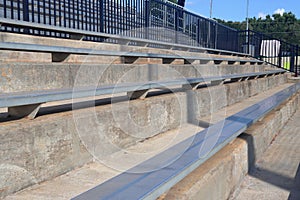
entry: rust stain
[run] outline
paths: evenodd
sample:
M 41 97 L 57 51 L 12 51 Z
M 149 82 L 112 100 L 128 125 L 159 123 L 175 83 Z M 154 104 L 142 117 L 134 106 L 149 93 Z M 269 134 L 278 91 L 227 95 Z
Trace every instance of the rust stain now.
M 5 188 L 0 188 L 0 193 L 4 192 L 9 188 L 7 187 L 3 187 Z
M 11 80 L 11 79 L 9 75 L 12 74 L 12 70 L 10 69 L 9 68 L 7 72 L 7 70 L 2 68 L 1 71 L 1 77 L 5 78 L 6 80 L 6 81 L 10 82 Z
M 3 77 L 7 77 L 7 73 L 6 73 L 5 69 L 1 69 L 1 76 Z

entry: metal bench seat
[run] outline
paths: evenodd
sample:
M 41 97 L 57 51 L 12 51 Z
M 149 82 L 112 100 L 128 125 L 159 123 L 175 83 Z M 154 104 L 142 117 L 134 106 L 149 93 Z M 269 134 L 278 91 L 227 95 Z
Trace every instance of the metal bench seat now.
M 261 72 L 240 74 L 233 74 L 221 76 L 215 76 L 195 78 L 178 79 L 165 81 L 152 81 L 140 83 L 124 83 L 116 85 L 110 85 L 95 87 L 69 88 L 65 89 L 47 90 L 27 92 L 8 93 L 0 94 L 0 107 L 8 107 L 10 114 L 21 117 L 28 116 L 30 118 L 34 118 L 42 103 L 57 101 L 88 97 L 126 92 L 130 98 L 134 99 L 137 98 L 145 98 L 150 89 L 156 89 L 167 88 L 173 86 L 182 86 L 188 89 L 196 89 L 200 85 L 204 83 L 209 83 L 213 85 L 218 84 L 222 84 L 225 80 L 232 81 L 238 81 L 278 74 L 284 73 L 287 71 L 280 69 L 277 70 Z
M 43 45 L 24 43 L 4 42 L 0 42 L 0 49 L 3 50 L 22 51 L 37 52 L 52 53 L 52 61 L 61 61 L 65 59 L 69 54 L 90 55 L 112 56 L 116 56 L 128 58 L 151 58 L 174 59 L 183 59 L 189 62 L 196 61 L 194 60 L 216 61 L 220 62 L 224 61 L 250 63 L 254 63 L 261 64 L 264 62 L 259 60 L 255 59 L 229 58 L 217 58 L 213 57 L 195 56 L 183 56 L 171 54 L 146 53 L 137 52 L 115 51 L 100 50 L 88 48 L 77 48 L 73 47 L 55 46 Z M 55 58 L 55 55 L 59 56 L 66 55 L 62 58 Z
M 140 199 L 155 199 L 164 193 L 194 170 L 242 133 L 251 125 L 256 122 L 278 106 L 294 94 L 300 90 L 300 83 L 297 83 L 237 113 L 217 123 L 189 138 L 173 146 L 159 154 L 125 172 L 73 198 L 73 200 L 80 200 L 87 199 L 91 200 L 108 199 L 129 199 L 133 200 Z M 133 173 L 142 169 L 150 169 L 154 166 L 166 166 L 160 169 L 143 173 Z M 207 142 L 214 142 L 211 148 L 207 148 Z M 183 152 L 183 147 L 188 146 Z

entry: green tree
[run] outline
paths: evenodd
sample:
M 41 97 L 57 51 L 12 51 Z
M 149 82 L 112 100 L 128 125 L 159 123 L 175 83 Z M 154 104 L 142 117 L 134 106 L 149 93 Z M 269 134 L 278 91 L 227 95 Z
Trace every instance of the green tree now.
M 296 18 L 296 17 L 293 13 L 289 12 L 290 13 L 285 13 L 282 15 L 278 14 L 268 15 L 264 19 L 260 18 L 249 18 L 249 29 L 252 30 L 266 34 L 272 37 L 281 39 L 287 42 L 300 45 L 300 20 Z M 245 21 L 241 22 L 223 21 L 225 20 L 216 19 L 218 22 L 230 27 L 240 30 L 245 30 L 246 28 L 246 23 Z

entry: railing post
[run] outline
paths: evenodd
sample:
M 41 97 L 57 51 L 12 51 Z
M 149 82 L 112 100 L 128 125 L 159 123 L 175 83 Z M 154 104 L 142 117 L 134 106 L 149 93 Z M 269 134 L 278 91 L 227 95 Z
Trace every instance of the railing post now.
M 200 20 L 198 17 L 197 24 L 197 44 L 198 42 L 197 46 L 201 46 L 202 45 L 201 42 L 201 32 L 200 34 L 201 30 L 201 25 Z
M 29 4 L 28 0 L 23 0 L 23 21 L 29 21 Z M 27 28 L 25 28 L 24 31 L 24 33 L 29 33 L 29 29 Z
M 298 77 L 298 58 L 299 54 L 298 56 L 299 50 L 299 45 L 296 45 L 296 50 L 295 57 L 296 55 L 295 64 L 296 62 L 295 67 L 295 77 Z
M 178 22 L 179 18 L 179 13 L 177 12 L 179 12 L 176 8 L 175 13 L 175 42 L 177 45 L 178 41 L 178 36 L 179 26 L 178 28 L 179 24 L 179 20 Z
M 28 0 L 23 0 L 23 21 L 29 21 L 29 4 Z
M 250 54 L 250 31 L 248 28 L 247 33 L 247 53 Z
M 215 24 L 215 47 L 213 48 L 217 49 L 217 45 L 218 35 L 218 24 L 217 23 L 213 23 Z
M 290 72 L 295 72 L 295 49 L 296 51 L 295 46 L 292 45 L 290 48 L 291 48 L 290 63 Z
M 144 15 L 145 25 L 145 39 L 149 39 L 149 26 L 150 22 L 149 24 L 150 16 L 150 0 L 146 0 L 145 3 L 145 11 Z
M 100 2 L 100 7 L 99 5 L 100 9 L 100 20 L 99 27 L 100 25 L 99 30 L 102 34 L 104 31 L 104 24 L 105 10 L 104 1 L 106 0 L 102 0 L 98 1 Z

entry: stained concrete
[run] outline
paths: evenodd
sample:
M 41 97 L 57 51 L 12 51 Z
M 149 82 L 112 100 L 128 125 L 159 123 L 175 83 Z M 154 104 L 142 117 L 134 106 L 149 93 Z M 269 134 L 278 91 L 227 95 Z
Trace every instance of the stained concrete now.
M 285 75 L 279 75 L 266 78 L 210 87 L 188 92 L 178 92 L 148 98 L 145 100 L 137 100 L 131 101 L 127 106 L 127 101 L 123 101 L 105 105 L 54 114 L 45 114 L 31 121 L 24 119 L 16 121 L 2 122 L 0 129 L 0 147 L 3 149 L 0 152 L 0 159 L 1 163 L 8 165 L 11 170 L 6 170 L 7 174 L 4 177 L 12 177 L 16 173 L 15 166 L 19 169 L 19 174 L 24 174 L 24 177 L 16 184 L 14 179 L 6 179 L 1 194 L 3 196 L 33 184 L 48 180 L 92 161 L 92 154 L 102 158 L 136 143 L 164 132 L 181 127 L 185 123 L 197 123 L 197 119 L 202 117 L 241 100 L 249 98 L 250 94 L 256 94 L 267 90 L 277 86 L 273 83 L 272 79 L 277 80 L 277 84 L 283 83 L 287 80 Z M 228 96 L 233 99 L 239 93 L 244 94 L 243 98 L 240 97 L 235 101 L 226 102 Z M 257 90 L 257 85 L 262 85 L 261 92 Z M 244 92 L 256 90 L 256 93 Z M 251 81 L 256 84 L 250 84 Z
M 283 128 L 278 134 L 266 151 L 262 154 L 260 159 L 258 159 L 254 167 L 245 178 L 241 186 L 236 192 L 237 196 L 232 199 L 239 200 L 254 200 L 258 199 L 263 200 L 296 200 L 300 199 L 300 128 L 299 124 L 300 120 L 300 110 L 298 109 L 291 119 L 285 124 Z
M 113 167 L 115 170 L 106 167 L 102 164 L 97 162 L 91 163 L 52 180 L 36 185 L 25 190 L 10 196 L 6 199 L 30 199 L 34 198 L 43 199 L 55 198 L 60 199 L 68 199 L 116 175 L 121 171 L 131 167 L 147 158 L 139 157 L 130 157 L 129 152 L 135 152 L 137 155 L 151 152 L 147 156 L 154 155 L 168 146 L 167 144 L 172 145 L 170 141 L 178 142 L 190 136 L 203 129 L 195 124 L 183 124 L 181 128 L 170 130 L 149 139 L 139 142 L 135 145 L 126 148 L 127 151 L 122 151 L 114 153 L 107 157 L 104 163 L 108 166 Z M 191 198 L 196 194 L 207 195 L 213 199 L 219 199 L 219 197 L 226 199 L 241 182 L 248 170 L 248 163 L 247 156 L 248 150 L 247 140 L 240 138 L 228 145 L 198 169 L 196 173 L 192 173 L 188 178 L 183 180 L 189 185 L 182 186 L 181 183 L 169 191 L 165 198 L 170 199 L 176 198 L 180 199 L 184 197 Z M 227 107 L 213 115 L 213 117 L 222 117 L 233 114 L 246 107 L 265 98 L 290 85 L 290 83 L 276 88 L 271 89 L 243 101 Z M 292 111 L 295 107 L 296 103 L 292 104 L 290 103 L 287 107 L 276 112 L 280 116 L 284 110 L 288 110 Z M 62 184 L 69 185 L 67 190 L 57 186 Z M 260 129 L 254 129 L 253 132 L 260 134 Z M 202 121 L 210 120 L 208 116 L 207 118 L 201 118 Z M 289 120 L 287 114 L 283 120 Z M 270 124 L 268 119 L 264 124 Z M 118 165 L 108 165 L 114 162 Z M 217 192 L 211 192 L 213 187 Z M 174 136 L 178 136 L 176 141 Z M 264 141 L 264 137 L 259 137 Z M 277 117 L 276 120 L 282 120 Z M 173 192 L 178 189 L 179 192 Z M 200 180 L 202 182 L 195 183 Z
M 71 88 L 85 85 L 92 86 L 112 84 L 120 84 L 126 82 L 143 82 L 157 80 L 171 80 L 177 78 L 194 77 L 217 76 L 228 74 L 259 72 L 264 71 L 269 67 L 264 65 L 259 65 L 255 66 L 251 65 L 246 65 L 242 67 L 233 65 L 233 66 L 224 65 L 220 66 L 214 65 L 177 65 L 135 64 L 113 64 L 109 65 L 103 64 L 59 64 L 51 63 L 47 64 L 37 63 L 0 63 L 0 93 L 52 89 L 67 88 Z

